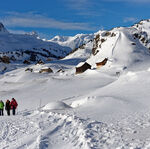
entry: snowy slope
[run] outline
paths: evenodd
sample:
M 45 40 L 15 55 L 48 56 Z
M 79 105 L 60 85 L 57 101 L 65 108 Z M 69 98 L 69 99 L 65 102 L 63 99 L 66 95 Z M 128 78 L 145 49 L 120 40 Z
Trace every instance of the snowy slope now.
M 116 28 L 109 32 L 111 34 L 107 36 L 104 35 L 108 32 L 104 32 L 102 33 L 97 35 L 97 42 L 95 38 L 94 44 L 96 45 L 95 49 L 95 54 L 91 55 L 91 57 L 86 61 L 94 67 L 96 67 L 96 63 L 99 62 L 103 61 L 106 58 L 108 58 L 108 63 L 106 63 L 110 66 L 118 65 L 123 68 L 128 67 L 129 67 L 138 63 L 143 62 L 149 59 L 150 57 L 149 50 L 139 39 L 135 38 L 135 34 L 140 34 L 140 31 L 131 27 L 129 28 Z M 113 37 L 112 35 L 113 33 Z
M 149 104 L 150 89 L 149 82 L 150 69 L 149 62 L 145 62 L 140 66 L 138 65 L 125 72 L 119 77 L 115 75 L 116 69 L 94 70 L 90 70 L 79 76 L 75 76 L 72 71 L 73 67 L 77 64 L 70 66 L 70 61 L 61 60 L 43 66 L 41 65 L 32 65 L 33 72 L 26 72 L 23 67 L 0 76 L 0 85 L 1 99 L 5 99 L 15 97 L 19 104 L 17 116 L 5 116 L 1 118 L 0 125 L 1 134 L 0 135 L 0 147 L 10 149 L 22 148 L 25 149 L 29 148 L 33 149 L 44 149 L 42 148 L 54 149 L 67 148 L 78 149 L 121 148 L 145 148 L 149 146 L 150 133 L 149 130 L 150 126 L 149 117 L 150 113 Z M 43 67 L 47 67 L 50 66 L 56 73 L 53 74 L 39 74 L 37 70 Z M 58 65 L 60 67 L 64 67 L 65 73 L 57 73 Z
M 92 53 L 93 43 L 91 40 L 90 42 L 89 42 L 86 44 L 82 46 L 81 46 L 78 48 L 74 50 L 65 57 L 64 59 L 83 59 L 80 61 L 85 61 L 86 60 L 90 57 Z
M 88 58 L 87 62 L 92 65 L 93 68 L 96 68 L 96 63 L 103 61 L 105 58 L 109 58 L 108 59 L 107 65 L 112 66 L 119 65 L 120 68 L 126 68 L 140 62 L 145 61 L 149 59 L 150 41 L 150 31 L 149 33 L 150 27 L 150 21 L 148 20 L 144 20 L 136 24 L 131 27 L 127 28 L 119 27 L 121 28 L 115 28 L 109 31 L 100 31 L 94 34 L 94 40 L 92 40 L 81 47 L 77 48 L 71 53 L 66 58 L 84 58 L 83 61 L 87 60 Z M 63 42 L 67 40 L 68 39 L 64 39 Z

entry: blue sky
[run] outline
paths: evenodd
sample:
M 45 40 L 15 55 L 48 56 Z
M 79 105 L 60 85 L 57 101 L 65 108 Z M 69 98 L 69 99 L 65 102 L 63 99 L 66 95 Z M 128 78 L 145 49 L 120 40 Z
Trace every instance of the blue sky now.
M 0 9 L 0 21 L 5 25 L 7 29 L 14 33 L 21 33 L 35 31 L 39 33 L 41 37 L 45 37 L 49 39 L 56 35 L 74 35 L 78 33 L 91 33 L 96 32 L 101 29 L 110 29 L 114 27 L 121 26 L 129 26 L 142 19 L 150 19 L 150 0 L 1 0 Z

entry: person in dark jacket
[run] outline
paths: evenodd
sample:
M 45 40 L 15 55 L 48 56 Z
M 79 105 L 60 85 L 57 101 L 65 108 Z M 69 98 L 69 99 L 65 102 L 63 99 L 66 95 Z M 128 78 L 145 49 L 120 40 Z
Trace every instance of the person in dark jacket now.
M 4 104 L 2 100 L 0 100 L 0 116 L 3 116 L 5 114 L 3 112 L 4 108 Z
M 5 109 L 7 112 L 8 117 L 10 114 L 10 108 L 11 110 L 10 101 L 8 99 L 5 104 Z
M 18 105 L 17 101 L 13 98 L 12 99 L 10 103 L 11 108 L 12 110 L 12 114 L 15 115 L 16 111 L 16 109 Z

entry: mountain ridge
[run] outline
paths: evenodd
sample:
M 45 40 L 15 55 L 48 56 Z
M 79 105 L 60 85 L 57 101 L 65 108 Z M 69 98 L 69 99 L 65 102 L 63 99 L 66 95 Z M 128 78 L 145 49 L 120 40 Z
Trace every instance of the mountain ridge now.
M 108 31 L 107 30 L 101 31 L 101 30 L 94 34 L 94 39 L 92 42 L 93 45 L 91 50 L 91 54 L 89 57 L 88 53 L 86 58 L 87 58 L 86 62 L 90 64 L 93 68 L 96 68 L 96 63 L 102 61 L 106 58 L 108 58 L 108 63 L 106 64 L 110 66 L 115 65 L 119 65 L 124 68 L 125 67 L 134 65 L 136 63 L 141 62 L 145 60 L 148 60 L 150 55 L 150 20 L 143 20 L 138 23 L 137 23 L 130 27 L 118 27 Z M 79 54 L 81 50 L 81 49 L 80 48 L 75 51 L 74 55 L 78 55 L 78 57 L 82 56 Z M 86 55 L 86 47 L 86 43 L 83 48 L 82 47 L 82 51 L 85 51 L 82 55 Z M 66 56 L 69 58 L 72 56 Z
M 56 43 L 45 41 L 44 41 L 38 37 L 35 33 L 27 34 L 14 34 L 10 33 L 7 31 L 2 23 L 0 23 L 0 55 L 1 57 L 5 56 L 10 57 L 16 57 L 12 60 L 15 61 L 21 61 L 27 60 L 31 62 L 31 63 L 35 61 L 36 62 L 41 59 L 41 60 L 46 61 L 46 59 L 59 59 L 65 57 L 71 50 L 70 48 L 59 45 Z M 30 57 L 35 57 L 34 60 Z
M 23 34 L 12 34 L 7 31 L 2 23 L 0 23 L 0 31 L 1 29 L 0 36 L 0 61 L 4 63 L 3 58 L 4 56 L 9 58 L 9 62 L 17 62 L 22 63 L 26 60 L 28 64 L 36 63 L 40 60 L 47 62 L 53 60 L 64 58 L 65 59 L 81 59 L 81 61 L 85 61 L 89 63 L 94 68 L 96 67 L 96 63 L 102 61 L 106 58 L 108 58 L 108 62 L 112 64 L 119 64 L 123 66 L 121 67 L 126 67 L 136 62 L 142 61 L 148 57 L 149 57 L 150 43 L 150 19 L 146 20 L 143 20 L 137 23 L 130 27 L 118 27 L 108 31 L 106 30 L 100 30 L 93 34 L 78 34 L 74 36 L 56 36 L 50 40 L 45 41 L 39 38 L 36 33 L 21 35 Z

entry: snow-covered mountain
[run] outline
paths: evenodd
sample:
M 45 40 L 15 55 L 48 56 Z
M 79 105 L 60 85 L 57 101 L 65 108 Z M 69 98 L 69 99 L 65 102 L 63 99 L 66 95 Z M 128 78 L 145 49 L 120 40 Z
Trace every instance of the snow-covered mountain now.
M 88 43 L 89 41 L 93 40 L 94 36 L 94 34 L 78 34 L 74 36 L 56 36 L 50 40 L 48 40 L 55 43 L 59 43 L 57 44 L 64 46 L 69 47 L 74 50 L 75 49 L 83 45 L 84 44 Z
M 5 28 L 3 24 L 1 22 L 0 27 L 0 57 L 6 56 L 9 57 L 9 60 L 14 62 L 17 61 L 21 61 L 23 62 L 25 60 L 31 62 L 31 63 L 40 60 L 38 59 L 43 59 L 41 60 L 45 61 L 48 59 L 57 59 L 65 57 L 71 50 L 70 48 L 58 45 L 57 43 L 42 41 L 44 40 L 39 39 L 35 33 L 29 34 L 13 34 L 8 32 Z
M 134 36 L 136 36 L 136 34 L 141 36 L 143 39 L 142 34 L 144 33 L 142 33 L 137 30 L 133 28 L 116 28 L 118 29 L 114 29 L 108 33 L 110 33 L 109 37 L 104 35 L 109 32 L 104 32 L 101 34 L 97 34 L 96 38 L 94 41 L 93 55 L 86 61 L 91 64 L 93 66 L 98 62 L 100 62 L 104 60 L 106 58 L 108 58 L 108 60 L 111 64 L 118 65 L 125 67 L 127 67 L 136 63 L 136 62 L 140 62 L 145 61 L 150 58 L 149 56 L 150 56 L 148 48 L 145 46 L 145 42 L 143 43 L 138 39 Z M 114 34 L 114 36 L 110 36 L 113 34 Z
M 147 33 L 150 38 L 150 19 L 146 19 L 148 20 L 143 20 L 137 23 L 132 26 L 133 27 L 137 29 L 142 32 L 146 32 L 146 35 Z
M 66 57 L 66 59 L 76 57 L 74 58 L 79 58 L 83 56 L 87 59 L 86 61 L 94 68 L 96 68 L 96 63 L 102 62 L 105 58 L 108 58 L 107 65 L 108 66 L 114 66 L 116 65 L 121 68 L 126 68 L 142 62 L 146 61 L 150 59 L 150 20 L 144 20 L 130 27 L 123 27 L 115 28 L 109 31 L 98 31 L 98 32 L 94 34 L 94 40 L 92 40 L 80 48 L 76 49 L 73 53 Z M 90 49 L 88 51 L 88 53 L 86 49 Z

